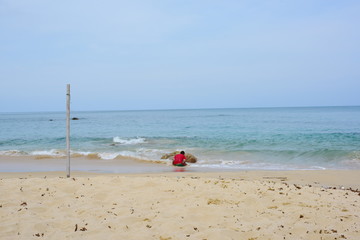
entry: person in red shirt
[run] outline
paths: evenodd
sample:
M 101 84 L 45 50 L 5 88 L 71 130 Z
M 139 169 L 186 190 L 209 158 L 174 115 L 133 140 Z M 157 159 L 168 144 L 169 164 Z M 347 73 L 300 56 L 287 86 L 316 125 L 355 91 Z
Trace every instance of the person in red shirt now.
M 186 160 L 185 153 L 184 151 L 181 151 L 180 154 L 175 155 L 174 157 L 173 164 L 174 166 L 178 166 L 182 167 L 187 165 L 185 161 Z

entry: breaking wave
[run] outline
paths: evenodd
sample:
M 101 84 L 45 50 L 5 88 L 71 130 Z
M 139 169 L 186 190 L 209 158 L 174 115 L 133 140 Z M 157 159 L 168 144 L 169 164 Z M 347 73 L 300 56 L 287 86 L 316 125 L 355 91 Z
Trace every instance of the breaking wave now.
M 114 137 L 113 140 L 113 142 L 118 144 L 125 145 L 132 145 L 146 143 L 146 139 L 144 138 L 140 138 L 142 137 L 137 138 L 123 139 L 119 137 Z
M 307 170 L 326 169 L 360 169 L 360 152 L 356 151 L 346 154 L 343 151 L 341 154 L 332 152 L 324 156 L 324 151 L 316 152 L 276 152 L 272 152 L 242 151 L 231 154 L 223 152 L 206 152 L 202 149 L 194 149 L 187 151 L 193 154 L 198 158 L 198 162 L 189 165 L 194 168 L 233 169 L 246 169 L 291 170 L 309 169 Z M 171 160 L 161 159 L 161 156 L 170 152 L 169 149 L 153 149 L 137 147 L 133 149 L 121 149 L 117 148 L 118 151 L 81 151 L 71 150 L 71 158 L 84 158 L 90 161 L 93 160 L 107 161 L 118 160 L 130 160 L 155 163 L 171 164 Z M 32 157 L 36 159 L 61 159 L 66 158 L 66 149 L 52 149 L 50 150 L 23 151 L 15 150 L 0 151 L 0 156 L 15 157 Z

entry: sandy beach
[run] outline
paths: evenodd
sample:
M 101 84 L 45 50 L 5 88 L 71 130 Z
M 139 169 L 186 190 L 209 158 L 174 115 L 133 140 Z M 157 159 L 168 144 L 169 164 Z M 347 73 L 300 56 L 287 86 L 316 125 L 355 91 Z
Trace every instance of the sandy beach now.
M 8 173 L 0 173 L 0 214 L 1 218 L 0 239 L 157 239 L 161 240 L 190 239 L 345 239 L 360 239 L 360 195 L 358 190 L 360 181 L 359 171 L 240 171 L 236 172 L 179 172 L 136 174 L 100 174 L 85 172 L 74 172 L 69 179 L 64 172 Z

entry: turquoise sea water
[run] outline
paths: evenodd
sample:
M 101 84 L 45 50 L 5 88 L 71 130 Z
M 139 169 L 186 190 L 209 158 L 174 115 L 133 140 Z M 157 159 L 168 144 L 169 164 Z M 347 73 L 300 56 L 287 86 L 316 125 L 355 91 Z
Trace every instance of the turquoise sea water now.
M 191 167 L 204 167 L 228 169 L 360 169 L 360 107 L 306 107 L 300 108 L 213 109 L 189 110 L 120 111 L 96 112 L 73 112 L 71 117 L 78 117 L 78 121 L 71 121 L 71 146 L 73 155 L 96 156 L 102 160 L 131 158 L 150 161 L 159 160 L 163 154 L 178 150 L 183 150 L 197 156 L 199 161 Z M 13 156 L 39 155 L 44 156 L 60 157 L 65 155 L 65 136 L 66 130 L 65 113 L 0 113 L 0 155 Z

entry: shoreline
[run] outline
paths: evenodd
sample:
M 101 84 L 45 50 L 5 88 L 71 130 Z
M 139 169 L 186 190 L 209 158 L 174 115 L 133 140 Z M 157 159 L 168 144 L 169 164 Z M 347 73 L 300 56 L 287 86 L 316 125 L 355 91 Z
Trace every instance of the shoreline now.
M 77 171 L 85 171 L 103 173 L 135 173 L 158 172 L 169 172 L 172 166 L 171 160 L 165 159 L 141 159 L 133 157 L 117 157 L 113 159 L 103 159 L 96 155 L 81 156 L 77 155 L 71 157 L 71 169 Z M 62 171 L 66 169 L 67 161 L 67 157 L 63 156 L 25 155 L 0 155 L 0 171 L 5 172 L 26 172 L 49 171 Z M 280 164 L 269 165 L 268 167 L 258 167 L 249 165 L 238 166 L 232 167 L 227 165 L 214 167 L 200 162 L 196 163 L 191 163 L 187 166 L 191 171 L 198 172 L 208 171 L 211 172 L 246 171 L 314 171 L 321 170 L 360 170 L 358 167 L 339 167 L 309 166 L 304 165 L 300 166 L 291 166 L 285 167 Z
M 246 180 L 255 180 L 290 181 L 293 183 L 305 185 L 360 188 L 360 170 L 356 169 L 352 170 L 344 169 L 306 170 L 278 170 L 256 169 L 224 169 L 200 167 L 191 167 L 191 163 L 188 167 L 183 168 L 173 167 L 170 163 L 166 164 L 163 162 L 159 163 L 153 162 L 139 161 L 131 159 L 125 159 L 103 160 L 81 157 L 71 158 L 71 175 L 88 177 L 95 176 L 144 176 L 151 175 L 160 177 L 165 176 L 169 177 L 174 176 L 194 177 L 198 176 L 211 177 L 215 177 L 222 176 L 228 178 L 240 178 Z M 0 178 L 33 177 L 55 177 L 66 176 L 66 158 L 38 158 L 35 156 L 28 157 L 18 156 L 0 156 Z
M 214 178 L 237 179 L 247 181 L 261 181 L 286 182 L 290 184 L 297 184 L 303 186 L 309 185 L 315 187 L 344 189 L 348 188 L 355 189 L 360 189 L 360 170 L 284 170 L 280 171 L 268 170 L 250 170 L 228 171 L 192 171 L 186 168 L 170 167 L 170 171 L 157 172 L 125 173 L 110 173 L 83 171 L 71 171 L 70 178 L 77 177 L 114 177 L 118 176 L 131 177 L 154 177 L 159 178 L 163 177 L 178 178 L 180 177 L 189 178 L 199 177 Z M 0 179 L 8 179 L 45 178 L 66 178 L 67 174 L 65 171 L 39 171 L 35 172 L 0 172 Z

